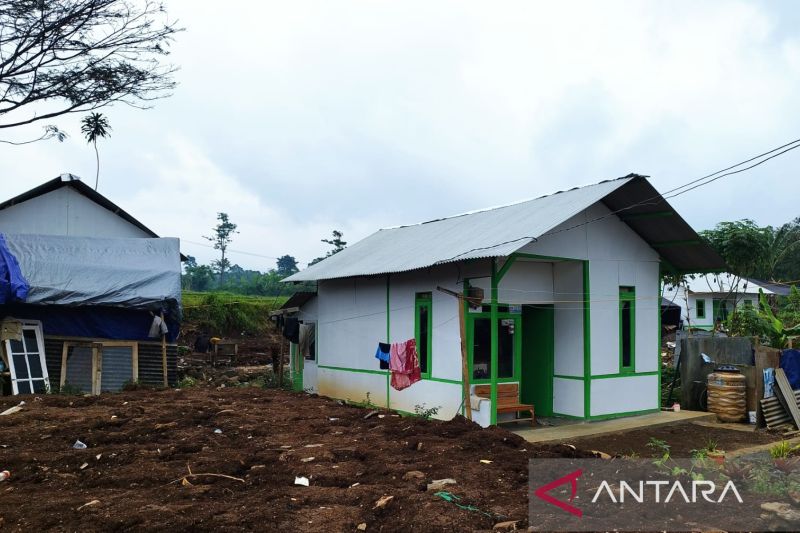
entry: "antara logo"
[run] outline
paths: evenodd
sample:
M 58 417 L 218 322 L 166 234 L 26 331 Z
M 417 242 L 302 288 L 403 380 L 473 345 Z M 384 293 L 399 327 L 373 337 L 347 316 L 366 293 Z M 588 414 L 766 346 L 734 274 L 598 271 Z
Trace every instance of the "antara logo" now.
M 568 501 L 572 502 L 577 494 L 577 479 L 584 473 L 579 469 L 573 472 L 540 487 L 534 491 L 534 495 L 546 502 L 556 506 L 569 513 L 578 517 L 583 517 L 582 511 L 578 508 L 565 502 L 555 498 L 548 493 L 555 488 L 568 483 L 571 483 L 571 495 Z

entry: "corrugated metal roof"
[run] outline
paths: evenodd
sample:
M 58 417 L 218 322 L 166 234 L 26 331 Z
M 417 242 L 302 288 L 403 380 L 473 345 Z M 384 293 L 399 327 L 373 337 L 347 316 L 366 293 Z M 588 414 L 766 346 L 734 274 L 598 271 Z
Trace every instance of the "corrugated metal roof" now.
M 788 295 L 791 287 L 750 278 L 745 278 L 726 272 L 693 276 L 687 279 L 685 285 L 692 294 L 706 294 L 727 295 L 731 293 L 757 295 L 760 288 L 767 294 Z M 666 285 L 665 293 L 673 294 L 675 289 L 672 285 Z
M 627 176 L 561 192 L 514 204 L 425 222 L 419 224 L 382 229 L 336 254 L 284 280 L 289 282 L 318 280 L 382 274 L 408 271 L 459 260 L 506 256 L 535 240 L 597 202 L 604 201 L 614 211 L 635 206 L 630 212 L 636 215 L 670 207 L 643 176 L 632 174 Z M 672 238 L 686 240 L 686 245 L 671 243 L 669 249 L 661 251 L 663 257 L 682 271 L 724 269 L 724 263 L 712 249 L 699 241 L 699 236 L 674 212 L 667 223 L 640 218 L 626 223 L 649 243 L 658 238 L 658 226 L 668 225 L 673 229 Z M 694 253 L 695 258 L 688 262 L 680 259 Z

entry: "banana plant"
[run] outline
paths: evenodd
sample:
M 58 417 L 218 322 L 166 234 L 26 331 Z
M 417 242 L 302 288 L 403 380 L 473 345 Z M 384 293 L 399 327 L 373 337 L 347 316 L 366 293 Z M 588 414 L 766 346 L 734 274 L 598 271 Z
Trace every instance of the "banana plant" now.
M 782 349 L 788 347 L 788 337 L 793 336 L 800 335 L 800 325 L 796 325 L 792 327 L 785 327 L 782 321 L 775 316 L 770 306 L 762 289 L 759 289 L 759 308 L 760 314 L 766 321 L 768 328 L 767 333 L 770 339 L 770 343 L 772 347 Z

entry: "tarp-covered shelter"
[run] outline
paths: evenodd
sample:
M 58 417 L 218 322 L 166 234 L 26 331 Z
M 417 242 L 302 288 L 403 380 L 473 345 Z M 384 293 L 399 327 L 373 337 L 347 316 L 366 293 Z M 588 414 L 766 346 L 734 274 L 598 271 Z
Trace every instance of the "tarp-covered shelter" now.
M 161 385 L 175 380 L 176 349 L 174 342 L 178 335 L 181 311 L 179 239 L 170 238 L 98 238 L 52 235 L 2 235 L 0 239 L 0 311 L 5 323 L 19 324 L 33 332 L 38 326 L 44 337 L 37 342 L 33 336 L 15 342 L 28 353 L 39 354 L 43 348 L 50 384 L 70 385 L 86 392 L 118 390 L 127 382 L 141 382 Z M 13 351 L 12 345 L 4 341 L 5 352 Z M 165 328 L 158 324 L 163 315 Z M 30 350 L 29 344 L 36 344 L 36 350 Z

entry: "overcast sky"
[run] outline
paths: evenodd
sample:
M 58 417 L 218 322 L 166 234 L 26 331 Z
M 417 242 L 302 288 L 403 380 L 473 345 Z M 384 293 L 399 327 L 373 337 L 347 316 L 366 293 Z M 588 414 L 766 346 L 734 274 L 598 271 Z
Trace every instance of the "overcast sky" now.
M 656 188 L 663 191 L 800 137 L 800 7 L 791 1 L 749 2 L 724 1 L 600 2 L 331 1 L 309 2 L 166 0 L 169 14 L 187 28 L 175 41 L 171 60 L 180 66 L 175 93 L 146 112 L 121 106 L 104 109 L 113 127 L 112 137 L 101 142 L 100 191 L 162 236 L 180 236 L 184 252 L 209 262 L 216 252 L 198 244 L 215 223 L 216 211 L 226 211 L 241 230 L 230 248 L 268 257 L 231 253 L 233 262 L 263 271 L 274 266 L 273 257 L 288 253 L 305 263 L 328 249 L 320 240 L 339 228 L 351 244 L 381 227 L 409 223 L 515 201 L 635 172 L 649 175 Z M 800 153 L 799 149 L 762 166 L 674 199 L 672 204 L 699 231 L 723 220 L 747 218 L 775 226 L 798 216 Z M 81 139 L 77 117 L 55 120 L 72 138 L 21 147 L 0 146 L 0 197 L 11 197 L 67 171 L 94 183 L 94 151 Z M 39 125 L 1 134 L 18 139 L 39 135 Z

